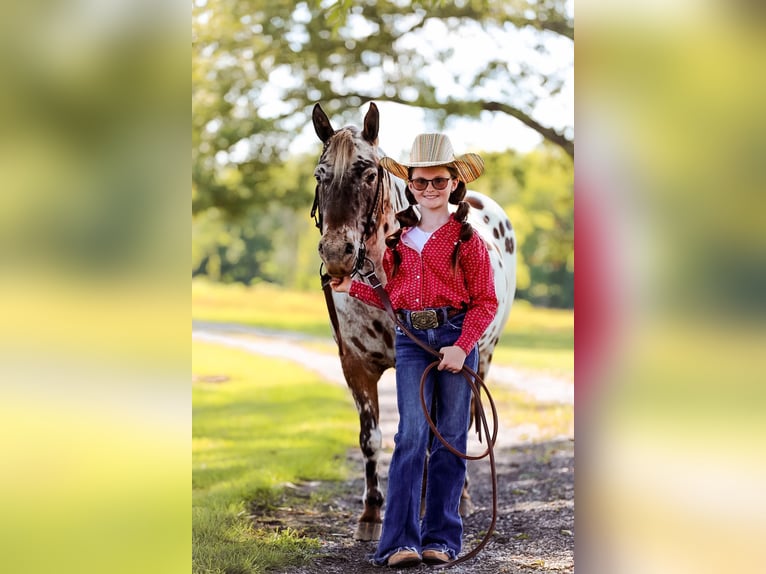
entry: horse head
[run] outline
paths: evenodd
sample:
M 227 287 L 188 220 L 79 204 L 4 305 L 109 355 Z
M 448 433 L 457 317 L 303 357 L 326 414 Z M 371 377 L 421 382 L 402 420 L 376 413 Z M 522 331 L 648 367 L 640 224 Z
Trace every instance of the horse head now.
M 379 113 L 374 103 L 370 103 L 362 130 L 350 125 L 336 131 L 318 102 L 313 109 L 312 120 L 317 135 L 324 145 L 322 153 L 314 172 L 316 183 L 314 207 L 312 211 L 321 233 L 318 249 L 327 274 L 336 278 L 354 274 L 361 269 L 367 256 L 366 242 L 375 234 L 385 194 L 388 188 L 389 178 L 379 166 L 380 155 L 378 147 Z

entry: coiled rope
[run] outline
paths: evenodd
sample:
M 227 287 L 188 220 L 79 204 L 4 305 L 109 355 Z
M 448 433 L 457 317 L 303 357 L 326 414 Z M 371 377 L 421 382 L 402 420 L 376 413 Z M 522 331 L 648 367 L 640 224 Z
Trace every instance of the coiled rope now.
M 394 310 L 389 297 L 373 270 L 362 274 L 377 293 L 383 304 L 386 311 L 403 333 L 424 350 L 436 357 L 435 361 L 426 367 L 420 381 L 420 394 L 421 404 L 428 424 L 435 436 L 445 447 L 449 452 L 463 459 L 474 461 L 489 457 L 492 485 L 492 518 L 486 534 L 478 545 L 468 553 L 448 563 L 436 565 L 435 568 L 450 568 L 474 558 L 486 545 L 493 534 L 497 519 L 497 475 L 494 451 L 498 428 L 498 417 L 495 403 L 486 385 L 476 372 L 463 364 L 461 373 L 472 391 L 476 406 L 475 411 L 488 442 L 486 450 L 479 455 L 470 455 L 461 452 L 452 446 L 439 432 L 430 415 L 430 411 L 425 400 L 425 384 L 428 375 L 432 369 L 440 364 L 442 356 L 438 351 L 427 345 L 414 336 L 400 320 Z M 485 412 L 481 399 L 482 388 L 485 393 L 491 407 L 493 421 L 492 434 L 490 431 Z

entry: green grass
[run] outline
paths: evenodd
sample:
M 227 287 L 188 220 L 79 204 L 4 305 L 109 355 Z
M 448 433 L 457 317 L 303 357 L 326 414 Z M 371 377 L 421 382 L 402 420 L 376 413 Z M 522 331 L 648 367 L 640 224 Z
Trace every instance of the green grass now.
M 530 428 L 530 436 L 521 436 L 521 440 L 531 440 L 542 441 L 558 439 L 563 436 L 574 437 L 574 409 L 571 404 L 565 404 L 541 402 L 528 394 L 521 391 L 512 390 L 499 386 L 495 386 L 490 389 L 500 418 L 505 426 L 517 428 Z M 489 424 L 491 415 L 489 403 L 484 403 Z
M 324 383 L 315 376 L 292 364 L 221 347 L 193 342 L 193 409 L 193 571 L 198 574 L 227 573 L 256 574 L 300 562 L 318 547 L 318 542 L 291 530 L 268 532 L 254 529 L 247 515 L 253 506 L 268 507 L 277 500 L 283 483 L 304 480 L 341 480 L 349 474 L 345 462 L 346 450 L 356 445 L 358 432 L 356 412 L 348 392 L 342 387 Z
M 296 292 L 268 285 L 248 287 L 239 284 L 225 285 L 212 283 L 197 279 L 192 282 L 192 311 L 194 319 L 222 322 L 231 322 L 271 329 L 299 332 L 316 336 L 330 338 L 331 332 L 324 297 L 320 288 L 309 292 Z M 523 301 L 516 301 L 494 356 L 494 362 L 520 368 L 545 371 L 573 380 L 574 366 L 574 312 L 570 310 L 536 308 Z
M 509 318 L 494 354 L 495 363 L 533 370 L 544 371 L 573 380 L 574 374 L 574 314 L 573 310 L 551 309 L 534 307 L 525 301 L 515 301 Z
M 239 284 L 218 284 L 195 278 L 192 282 L 192 319 L 220 322 L 229 322 L 277 330 L 294 331 L 311 335 L 330 338 L 332 335 L 323 293 L 319 286 L 315 291 L 297 292 L 266 284 L 250 287 Z

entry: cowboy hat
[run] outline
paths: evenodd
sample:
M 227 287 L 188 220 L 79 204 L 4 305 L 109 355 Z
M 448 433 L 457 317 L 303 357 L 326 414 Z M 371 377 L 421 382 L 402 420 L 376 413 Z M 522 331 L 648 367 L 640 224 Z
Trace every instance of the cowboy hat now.
M 409 161 L 400 163 L 389 157 L 381 158 L 380 165 L 394 175 L 404 180 L 408 180 L 408 169 L 418 167 L 450 166 L 457 170 L 459 178 L 465 183 L 469 183 L 481 176 L 484 170 L 484 162 L 478 154 L 468 153 L 459 156 L 455 155 L 449 138 L 445 134 L 431 133 L 417 135 L 411 149 Z

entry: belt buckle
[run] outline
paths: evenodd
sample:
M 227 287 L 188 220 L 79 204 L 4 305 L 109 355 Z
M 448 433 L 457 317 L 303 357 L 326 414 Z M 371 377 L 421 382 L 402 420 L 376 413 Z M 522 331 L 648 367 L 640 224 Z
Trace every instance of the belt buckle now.
M 432 309 L 428 309 L 423 311 L 415 311 L 410 313 L 410 320 L 413 328 L 420 330 L 432 329 L 438 327 L 438 317 L 436 311 Z

